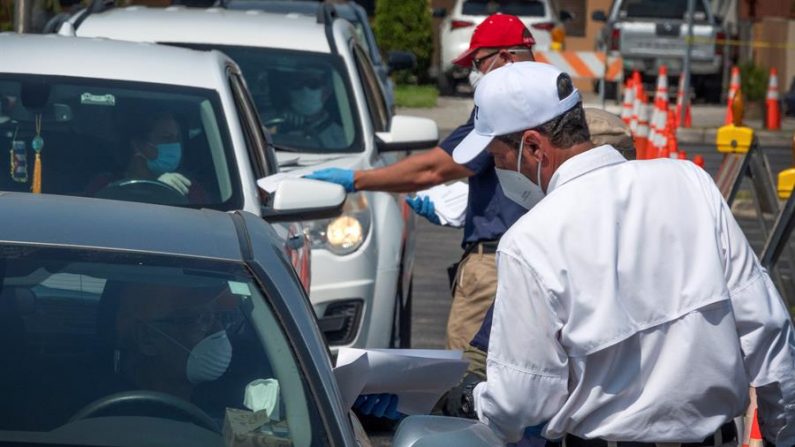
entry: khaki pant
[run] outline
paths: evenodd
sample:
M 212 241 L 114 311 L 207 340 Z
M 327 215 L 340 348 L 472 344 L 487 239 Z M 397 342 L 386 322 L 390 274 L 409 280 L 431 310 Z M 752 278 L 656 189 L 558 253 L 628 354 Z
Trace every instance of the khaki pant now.
M 447 349 L 465 350 L 483 322 L 485 315 L 495 298 L 497 284 L 496 257 L 495 253 L 483 253 L 480 245 L 478 248 L 466 256 L 459 265 L 453 290 L 453 300 L 447 325 Z

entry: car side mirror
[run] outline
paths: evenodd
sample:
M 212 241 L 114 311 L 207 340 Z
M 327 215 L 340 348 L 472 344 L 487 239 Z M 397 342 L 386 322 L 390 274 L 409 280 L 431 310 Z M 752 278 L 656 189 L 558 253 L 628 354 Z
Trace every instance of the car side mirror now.
M 270 206 L 263 206 L 261 210 L 263 218 L 271 222 L 308 220 L 332 218 L 341 214 L 346 197 L 346 192 L 342 186 L 332 183 L 322 181 L 300 178 L 286 178 L 279 183 L 275 190 L 271 195 Z
M 417 415 L 405 418 L 398 427 L 392 443 L 392 447 L 433 447 L 437 446 L 482 447 L 504 445 L 504 442 L 499 439 L 489 427 L 477 420 L 441 416 Z
M 560 20 L 565 23 L 566 22 L 573 20 L 575 18 L 573 13 L 572 13 L 567 10 L 561 10 L 559 16 Z
M 379 152 L 398 151 L 406 151 L 431 148 L 436 146 L 438 142 L 438 128 L 435 122 L 431 119 L 399 115 L 395 115 L 392 119 L 389 132 L 376 132 L 376 142 Z
M 437 18 L 442 18 L 446 17 L 447 13 L 447 9 L 445 8 L 442 7 L 438 8 L 434 8 L 432 11 L 432 17 Z
M 392 71 L 407 69 L 414 69 L 416 66 L 416 58 L 413 53 L 404 51 L 391 51 L 387 53 L 388 64 L 388 71 L 391 75 Z
M 607 17 L 604 11 L 602 10 L 595 10 L 592 14 L 591 18 L 595 21 L 600 22 L 605 22 L 607 21 Z

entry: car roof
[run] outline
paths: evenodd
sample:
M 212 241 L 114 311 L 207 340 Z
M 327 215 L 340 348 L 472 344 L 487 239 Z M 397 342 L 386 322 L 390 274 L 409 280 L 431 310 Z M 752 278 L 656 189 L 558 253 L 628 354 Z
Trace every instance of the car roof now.
M 315 17 L 318 12 L 323 6 L 322 2 L 307 0 L 303 1 L 291 0 L 225 0 L 224 5 L 227 8 L 233 10 L 259 10 L 268 12 L 285 14 L 290 13 L 297 13 Z M 357 7 L 364 11 L 357 3 L 331 3 L 338 16 L 351 22 L 360 22 L 366 19 L 366 13 L 364 16 L 357 14 Z
M 152 8 L 140 6 L 113 9 L 90 15 L 80 25 L 76 31 L 79 36 L 100 36 L 123 40 L 174 43 L 184 43 L 264 47 L 328 53 L 330 49 L 323 24 L 317 22 L 315 17 L 302 14 L 277 14 L 254 10 L 241 11 L 218 8 L 201 9 L 172 6 L 165 8 Z
M 206 52 L 142 43 L 122 42 L 104 39 L 65 37 L 54 35 L 42 35 L 2 33 L 0 37 L 3 59 L 0 69 L 0 73 L 40 74 L 167 84 L 214 89 L 222 82 L 226 66 L 235 63 L 221 52 Z
M 235 226 L 229 214 L 212 210 L 197 210 L 141 203 L 43 194 L 0 192 L 0 243 L 18 243 L 100 248 L 128 251 L 165 253 L 175 255 L 212 258 L 238 261 L 242 259 L 241 246 Z

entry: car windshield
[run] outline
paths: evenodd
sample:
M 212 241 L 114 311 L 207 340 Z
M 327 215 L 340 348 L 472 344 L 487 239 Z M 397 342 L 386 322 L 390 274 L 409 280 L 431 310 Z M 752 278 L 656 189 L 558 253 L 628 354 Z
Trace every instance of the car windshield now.
M 519 16 L 544 16 L 546 11 L 543 2 L 534 0 L 501 0 L 497 1 L 491 0 L 465 0 L 462 6 L 462 15 L 486 16 L 497 13 L 509 14 Z
M 317 153 L 358 152 L 363 150 L 362 139 L 355 110 L 353 97 L 342 59 L 335 55 L 263 48 L 197 44 L 178 44 L 186 47 L 198 49 L 217 49 L 224 52 L 236 61 L 240 67 L 263 123 L 269 130 L 277 149 Z
M 622 18 L 649 18 L 672 19 L 684 19 L 687 14 L 688 0 L 626 0 L 620 5 L 619 16 Z M 706 16 L 704 4 L 701 0 L 696 0 L 695 7 L 694 20 L 705 20 Z
M 70 445 L 138 446 L 147 445 L 196 446 L 268 445 L 317 446 L 329 444 L 321 420 L 279 319 L 247 270 L 238 263 L 189 258 L 5 244 L 0 246 L 0 348 L 4 360 L 0 365 L 0 442 Z
M 102 80 L 98 79 L 6 74 L 0 76 L 0 147 L 11 149 L 12 156 L 0 157 L 0 191 L 31 191 L 37 181 L 42 193 L 95 197 L 193 207 L 206 207 L 224 210 L 241 209 L 242 194 L 228 133 L 218 94 L 214 91 L 179 86 Z

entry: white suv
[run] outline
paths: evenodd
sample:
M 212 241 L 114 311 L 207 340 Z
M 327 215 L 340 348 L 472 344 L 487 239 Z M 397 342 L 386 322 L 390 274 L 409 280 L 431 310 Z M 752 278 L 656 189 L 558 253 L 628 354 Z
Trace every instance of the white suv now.
M 224 211 L 242 209 L 275 221 L 300 220 L 320 211 L 332 216 L 340 210 L 344 197 L 343 188 L 329 189 L 327 183 L 295 179 L 267 198 L 258 190 L 255 180 L 276 173 L 279 168 L 273 150 L 269 147 L 237 64 L 219 51 L 203 52 L 146 44 L 54 36 L 0 34 L 0 146 L 11 149 L 11 156 L 0 157 L 0 191 L 31 191 L 35 167 L 35 141 L 41 138 L 40 169 L 41 193 L 96 197 L 199 208 L 212 208 Z M 174 168 L 161 175 L 132 166 L 144 160 L 133 146 L 143 140 L 154 146 L 165 141 L 180 148 Z M 286 223 L 274 225 L 284 243 L 284 250 L 307 287 L 309 278 L 309 252 L 298 225 Z M 191 183 L 182 192 L 172 180 L 178 176 Z M 155 122 L 169 123 L 169 129 L 152 130 Z
M 163 43 L 204 50 L 217 49 L 231 56 L 241 67 L 263 122 L 271 133 L 282 169 L 306 172 L 332 166 L 353 169 L 365 169 L 396 162 L 399 152 L 435 146 L 438 138 L 436 123 L 426 119 L 391 115 L 385 103 L 383 91 L 368 56 L 353 27 L 346 21 L 334 18 L 332 8 L 323 8 L 318 16 L 212 9 L 127 7 L 75 17 L 61 28 L 62 33 L 127 40 Z M 410 338 L 411 286 L 414 250 L 414 217 L 398 195 L 379 192 L 361 192 L 348 195 L 343 214 L 337 218 L 306 222 L 313 246 L 310 298 L 331 348 L 343 346 L 370 347 L 408 346 Z M 309 111 L 316 119 L 305 119 Z
M 457 83 L 466 81 L 469 69 L 452 64 L 454 59 L 467 50 L 475 27 L 491 14 L 502 13 L 518 16 L 531 31 L 536 43 L 533 48 L 549 51 L 552 41 L 552 29 L 563 27 L 562 20 L 572 16 L 564 11 L 558 13 L 553 0 L 501 1 L 497 2 L 478 0 L 457 0 L 450 12 L 442 9 L 434 11 L 435 16 L 445 16 L 440 26 L 440 60 L 438 80 L 440 89 L 444 94 L 454 93 Z

